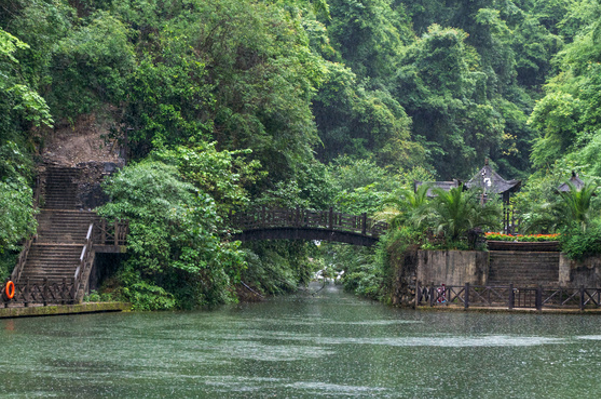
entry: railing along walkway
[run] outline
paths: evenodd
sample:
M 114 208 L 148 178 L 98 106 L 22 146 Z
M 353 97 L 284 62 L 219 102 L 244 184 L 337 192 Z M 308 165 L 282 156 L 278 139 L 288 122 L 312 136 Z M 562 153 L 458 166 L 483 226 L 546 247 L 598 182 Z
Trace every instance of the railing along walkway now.
M 4 307 L 19 306 L 41 305 L 45 306 L 52 305 L 56 305 L 73 304 L 77 302 L 76 297 L 76 280 L 72 278 L 70 279 L 64 279 L 59 283 L 50 283 L 45 279 L 40 283 L 31 283 L 28 281 L 14 285 L 14 297 L 9 299 L 6 293 L 6 283 L 0 285 L 2 303 Z
M 110 223 L 105 219 L 99 218 L 95 221 L 92 239 L 97 252 L 120 252 L 127 242 L 127 235 L 129 231 L 129 226 L 128 221 L 116 220 L 112 223 Z
M 466 284 L 462 286 L 422 286 L 416 284 L 415 300 L 416 306 L 429 306 L 433 307 L 455 305 L 467 309 L 471 307 L 478 307 L 505 308 L 510 309 L 521 308 L 542 310 L 543 308 L 550 309 L 575 309 L 584 310 L 588 308 L 601 308 L 601 288 L 588 288 L 582 287 L 576 288 L 532 286 L 528 287 L 519 287 L 511 285 L 485 286 Z

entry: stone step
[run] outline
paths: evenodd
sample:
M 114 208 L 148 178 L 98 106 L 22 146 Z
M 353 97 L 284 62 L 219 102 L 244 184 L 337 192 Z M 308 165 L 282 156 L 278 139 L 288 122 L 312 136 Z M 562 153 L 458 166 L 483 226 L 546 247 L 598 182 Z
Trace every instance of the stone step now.
M 537 284 L 554 283 L 558 282 L 559 276 L 559 252 L 532 252 L 510 251 L 490 251 L 489 276 L 489 284 Z
M 44 177 L 45 183 L 43 193 L 43 208 L 50 209 L 76 209 L 79 207 L 78 190 L 78 185 L 76 180 L 80 175 L 80 170 L 75 168 L 55 167 L 48 167 Z
M 42 177 L 45 183 L 43 187 L 43 207 L 37 217 L 38 223 L 38 236 L 36 241 L 31 247 L 19 282 L 41 283 L 45 280 L 49 283 L 61 283 L 65 280 L 71 280 L 80 264 L 80 259 L 89 225 L 94 221 L 99 219 L 95 213 L 79 210 L 78 187 L 77 179 L 80 175 L 80 170 L 75 168 L 48 167 Z

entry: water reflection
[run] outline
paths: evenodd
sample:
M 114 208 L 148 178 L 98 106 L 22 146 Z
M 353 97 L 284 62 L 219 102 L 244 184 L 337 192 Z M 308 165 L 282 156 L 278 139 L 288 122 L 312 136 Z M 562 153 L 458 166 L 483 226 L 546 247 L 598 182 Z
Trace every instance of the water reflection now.
M 564 398 L 598 392 L 601 388 L 595 373 L 601 363 L 600 319 L 596 316 L 422 312 L 392 309 L 370 301 L 359 300 L 330 286 L 313 296 L 311 291 L 265 302 L 225 307 L 212 312 L 152 313 L 131 313 L 5 320 L 0 321 L 0 336 L 4 355 L 0 357 L 0 396 L 20 398 L 40 397 L 103 398 L 381 398 L 498 398 Z

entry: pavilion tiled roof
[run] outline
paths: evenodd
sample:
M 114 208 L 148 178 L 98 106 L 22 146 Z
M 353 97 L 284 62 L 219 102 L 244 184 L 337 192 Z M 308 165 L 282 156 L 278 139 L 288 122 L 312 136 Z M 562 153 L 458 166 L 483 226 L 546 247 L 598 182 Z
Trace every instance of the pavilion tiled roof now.
M 585 182 L 578 177 L 578 174 L 573 171 L 572 170 L 572 175 L 569 181 L 576 189 L 577 190 L 579 190 L 584 186 Z M 560 192 L 568 192 L 570 191 L 570 187 L 567 182 L 560 185 L 557 190 Z
M 474 177 L 465 184 L 469 189 L 479 187 L 484 189 L 489 192 L 500 194 L 517 191 L 521 186 L 521 180 L 506 180 L 493 170 L 490 166 L 487 161 L 484 167 L 479 172 L 474 175 Z

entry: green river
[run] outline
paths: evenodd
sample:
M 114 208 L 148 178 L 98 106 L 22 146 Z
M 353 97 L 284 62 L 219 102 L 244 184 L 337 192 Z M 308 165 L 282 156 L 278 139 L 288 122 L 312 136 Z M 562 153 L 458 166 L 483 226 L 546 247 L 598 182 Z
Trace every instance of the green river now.
M 601 393 L 601 316 L 581 315 L 495 314 L 401 310 L 353 297 L 333 285 L 315 293 L 315 289 L 262 302 L 224 307 L 214 311 L 141 313 L 118 313 L 0 320 L 1 353 L 0 358 L 0 398 L 431 398 L 581 398 Z

